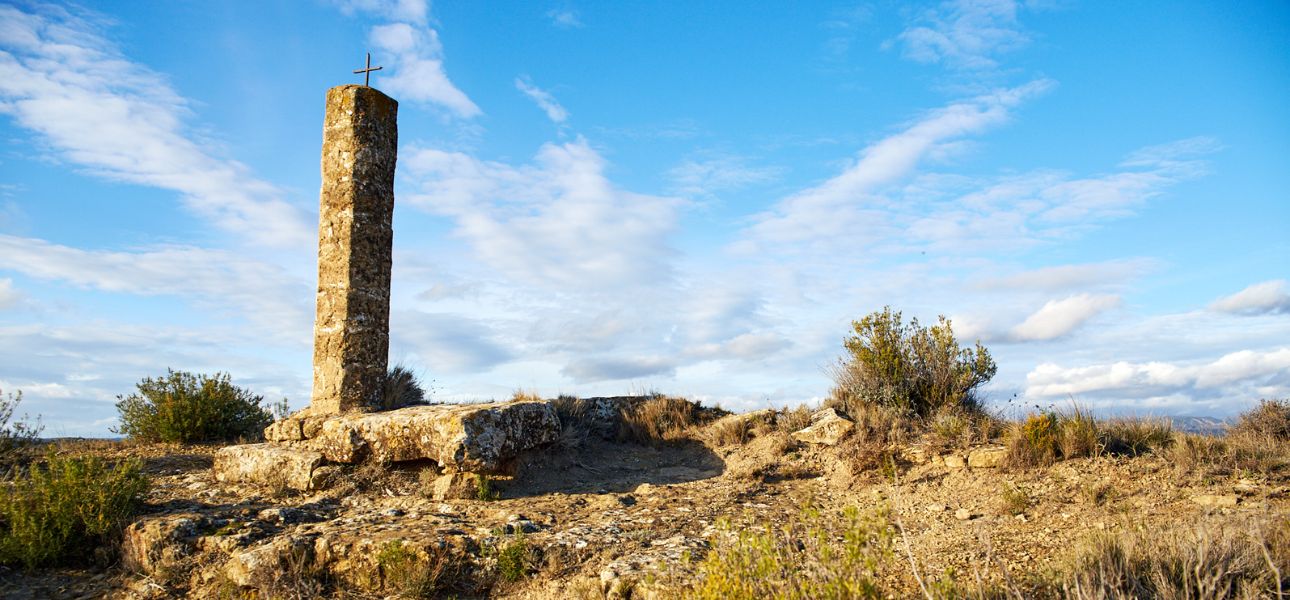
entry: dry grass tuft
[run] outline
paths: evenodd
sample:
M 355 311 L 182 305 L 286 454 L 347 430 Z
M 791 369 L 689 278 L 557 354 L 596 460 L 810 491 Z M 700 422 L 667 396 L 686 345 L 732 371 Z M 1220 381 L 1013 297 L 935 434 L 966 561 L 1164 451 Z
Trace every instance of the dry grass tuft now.
M 1172 424 L 1168 419 L 1158 418 L 1123 418 L 1106 422 L 1102 428 L 1102 437 L 1105 450 L 1110 453 L 1132 456 L 1139 456 L 1169 446 L 1173 440 Z
M 795 432 L 808 427 L 811 423 L 811 418 L 814 411 L 806 405 L 799 405 L 794 409 L 785 408 L 775 414 L 774 424 L 776 429 L 789 433 Z
M 1290 400 L 1282 399 L 1266 400 L 1261 400 L 1256 407 L 1240 416 L 1237 422 L 1230 431 L 1231 436 L 1241 436 L 1245 435 L 1274 438 L 1283 441 L 1290 441 Z
M 620 440 L 649 444 L 663 443 L 673 441 L 686 437 L 692 428 L 705 424 L 727 413 L 718 409 L 704 408 L 697 402 L 677 397 L 657 395 L 621 411 L 621 420 L 618 436 Z
M 1286 574 L 1290 574 L 1290 528 L 1285 521 L 1272 528 L 1259 524 L 1224 524 L 1204 522 L 1162 531 L 1154 531 L 1095 537 L 1082 548 L 1064 574 L 1062 585 L 1064 597 L 1081 600 L 1092 600 L 1140 598 L 1206 600 L 1285 597 Z

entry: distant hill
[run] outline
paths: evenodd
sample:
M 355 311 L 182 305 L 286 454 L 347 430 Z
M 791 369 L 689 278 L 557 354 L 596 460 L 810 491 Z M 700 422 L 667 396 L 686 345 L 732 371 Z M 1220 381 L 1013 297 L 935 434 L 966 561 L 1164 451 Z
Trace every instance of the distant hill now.
M 1175 416 L 1169 417 L 1175 430 L 1191 433 L 1218 435 L 1224 434 L 1231 425 L 1230 419 L 1220 419 L 1215 417 L 1197 416 Z

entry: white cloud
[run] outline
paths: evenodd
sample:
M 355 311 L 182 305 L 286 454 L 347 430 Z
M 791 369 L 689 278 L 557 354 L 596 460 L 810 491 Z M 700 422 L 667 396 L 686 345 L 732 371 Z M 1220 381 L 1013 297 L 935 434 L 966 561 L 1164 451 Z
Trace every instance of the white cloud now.
M 516 77 L 515 82 L 516 88 L 534 101 L 545 113 L 552 122 L 558 125 L 564 124 L 568 118 L 567 112 L 550 93 L 533 85 L 525 78 Z
M 1117 400 L 1131 405 L 1142 398 L 1181 397 L 1212 406 L 1237 402 L 1245 404 L 1262 395 L 1282 396 L 1290 392 L 1290 347 L 1262 351 L 1244 350 L 1227 354 L 1211 362 L 1174 363 L 1161 361 L 1140 363 L 1119 362 L 1078 367 L 1064 367 L 1051 363 L 1039 364 L 1027 376 L 1026 396 L 1038 398 L 1073 396 L 1082 400 L 1085 396 L 1095 400 Z
M 579 289 L 648 286 L 667 281 L 671 272 L 666 235 L 673 229 L 678 199 L 638 194 L 618 189 L 605 177 L 605 160 L 580 137 L 571 143 L 543 145 L 531 165 L 516 167 L 496 162 L 481 161 L 465 154 L 428 149 L 413 149 L 401 163 L 411 183 L 412 192 L 404 197 L 417 208 L 454 218 L 456 225 L 455 234 L 467 240 L 480 260 L 521 282 Z
M 0 310 L 4 310 L 16 306 L 23 296 L 14 288 L 12 279 L 4 278 L 0 280 Z
M 1150 259 L 1121 259 L 1102 262 L 1052 266 L 1018 272 L 1009 275 L 987 277 L 977 284 L 978 289 L 993 290 L 1043 291 L 1050 292 L 1086 288 L 1093 286 L 1119 285 L 1128 280 L 1138 277 L 1155 268 L 1157 261 Z
M 1004 89 L 953 104 L 932 112 L 914 124 L 863 149 L 857 160 L 838 175 L 821 184 L 797 193 L 781 201 L 770 211 L 754 216 L 755 223 L 749 232 L 754 241 L 787 244 L 842 237 L 849 240 L 869 234 L 886 225 L 887 212 L 873 203 L 872 193 L 879 187 L 906 176 L 939 145 L 1007 121 L 1010 109 L 1021 102 L 1050 88 L 1052 82 L 1041 80 L 1011 89 Z M 745 251 L 753 249 L 745 245 L 736 248 Z
M 187 101 L 178 96 L 162 76 L 128 60 L 99 31 L 96 25 L 59 8 L 38 5 L 34 12 L 23 12 L 11 6 L 0 6 L 0 113 L 7 114 L 23 127 L 37 132 L 60 156 L 98 176 L 179 192 L 189 208 L 225 229 L 263 244 L 288 246 L 306 243 L 313 237 L 302 211 L 282 199 L 280 189 L 253 177 L 243 164 L 213 157 L 186 135 L 183 119 L 188 115 Z
M 1244 315 L 1279 314 L 1290 314 L 1290 283 L 1283 279 L 1262 282 L 1251 285 L 1236 293 L 1219 299 L 1212 303 L 1209 308 L 1216 311 Z
M 649 377 L 674 377 L 677 364 L 675 359 L 654 356 L 644 357 L 612 358 L 587 358 L 575 360 L 564 367 L 560 372 L 578 383 L 589 383 L 603 381 L 633 379 Z
M 989 69 L 997 66 L 996 56 L 1025 46 L 1031 40 L 1016 18 L 1020 4 L 1013 0 L 953 0 L 921 13 L 919 17 L 920 25 L 909 27 L 897 37 L 903 43 L 905 55 L 912 60 L 925 63 L 942 63 L 953 68 L 974 70 Z
M 567 8 L 562 9 L 553 9 L 546 14 L 551 20 L 553 25 L 557 27 L 566 29 L 583 27 L 584 25 L 580 18 L 578 11 Z
M 1095 316 L 1120 304 L 1120 297 L 1113 295 L 1078 294 L 1061 300 L 1051 300 L 1013 329 L 1013 334 L 1016 339 L 1027 341 L 1049 341 L 1066 335 Z
M 720 155 L 712 157 L 687 159 L 667 172 L 667 176 L 672 182 L 671 189 L 674 193 L 691 198 L 713 196 L 720 192 L 740 189 L 755 185 L 773 182 L 783 173 L 783 169 L 775 167 L 758 167 L 750 166 L 745 158 L 729 155 Z
M 424 0 L 331 0 L 345 15 L 351 15 L 357 12 L 367 12 L 383 18 L 422 25 L 426 23 L 428 15 L 428 2 Z
M 448 79 L 443 64 L 443 48 L 435 29 L 416 27 L 404 22 L 372 27 L 370 36 L 371 44 L 390 53 L 388 70 L 391 74 L 381 78 L 379 86 L 398 99 L 437 104 L 443 106 L 462 118 L 471 118 L 483 114 L 478 106 Z
M 10 269 L 38 279 L 65 281 L 83 288 L 147 296 L 172 295 L 192 300 L 201 307 L 219 309 L 265 327 L 281 339 L 298 342 L 308 339 L 312 314 L 305 303 L 311 296 L 308 284 L 279 267 L 250 259 L 225 251 L 182 246 L 160 246 L 132 252 L 83 250 L 35 239 L 0 234 L 0 269 Z

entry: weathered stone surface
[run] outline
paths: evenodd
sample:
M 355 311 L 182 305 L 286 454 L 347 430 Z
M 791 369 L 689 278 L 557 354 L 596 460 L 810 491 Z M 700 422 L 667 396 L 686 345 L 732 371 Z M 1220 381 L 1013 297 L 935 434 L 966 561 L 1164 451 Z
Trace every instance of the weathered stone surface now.
M 1003 446 L 989 447 L 977 448 L 969 452 L 967 459 L 967 465 L 972 468 L 997 468 L 1002 466 L 1008 454 L 1008 449 Z
M 555 441 L 559 437 L 560 427 L 555 411 L 549 403 L 540 400 L 469 405 L 437 405 L 408 407 L 391 411 L 342 415 L 327 420 L 310 444 L 329 461 L 347 463 L 369 460 L 392 462 L 426 459 L 436 460 L 445 470 L 484 473 L 504 472 L 507 463 L 522 451 Z
M 129 525 L 124 532 L 122 544 L 122 560 L 125 567 L 131 571 L 147 575 L 152 575 L 163 571 L 194 552 L 196 539 L 211 525 L 208 519 L 195 513 L 144 518 Z
M 475 499 L 479 497 L 481 487 L 480 474 L 455 472 L 444 474 L 436 479 L 432 488 L 432 499 L 439 501 L 457 499 Z
M 961 454 L 952 453 L 941 456 L 941 463 L 948 468 L 965 468 L 967 465 L 967 459 Z
M 268 585 L 280 577 L 298 577 L 300 571 L 310 571 L 313 566 L 316 535 L 288 535 L 276 539 L 268 543 L 240 552 L 234 553 L 225 565 L 225 572 L 230 582 L 242 587 L 255 587 Z
M 839 415 L 831 408 L 825 408 L 812 415 L 812 425 L 792 434 L 793 439 L 803 442 L 830 445 L 835 445 L 855 427 L 853 422 Z
M 380 378 L 387 370 L 389 306 L 392 248 L 393 185 L 397 150 L 397 102 L 371 87 L 345 84 L 328 90 L 322 148 L 318 266 L 319 270 L 314 352 L 314 375 L 311 408 L 321 414 L 333 414 L 362 408 L 376 403 Z
M 272 442 L 288 442 L 304 440 L 316 436 L 323 423 L 329 415 L 318 414 L 308 408 L 272 423 L 265 428 L 264 435 L 266 440 Z
M 267 443 L 223 447 L 214 456 L 213 472 L 219 482 L 234 483 L 254 483 L 264 485 L 282 485 L 289 488 L 302 491 L 310 489 L 315 469 L 322 465 L 323 454 L 305 449 L 279 446 Z
M 1228 507 L 1236 506 L 1240 499 L 1234 494 L 1204 494 L 1191 497 L 1192 501 L 1203 506 Z

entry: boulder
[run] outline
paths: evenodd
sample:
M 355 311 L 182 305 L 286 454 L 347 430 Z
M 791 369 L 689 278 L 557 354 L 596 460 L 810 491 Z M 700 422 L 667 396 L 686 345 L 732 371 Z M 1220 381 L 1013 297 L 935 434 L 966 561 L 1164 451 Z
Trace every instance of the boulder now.
M 215 453 L 213 469 L 217 481 L 228 483 L 253 483 L 262 485 L 277 486 L 303 491 L 310 489 L 314 479 L 314 471 L 322 465 L 323 457 L 320 453 L 301 448 L 280 446 L 267 443 L 223 447 Z
M 556 441 L 560 433 L 560 425 L 555 410 L 545 401 L 521 401 L 484 404 L 414 406 L 390 411 L 339 415 L 328 418 L 308 444 L 329 461 L 340 463 L 354 463 L 366 460 L 393 462 L 427 459 L 435 460 L 444 470 L 483 473 L 504 472 L 507 465 L 522 451 Z
M 833 408 L 826 408 L 812 414 L 812 424 L 805 428 L 792 434 L 793 439 L 803 442 L 828 445 L 835 445 L 854 428 L 854 423 L 850 420 L 838 415 Z

